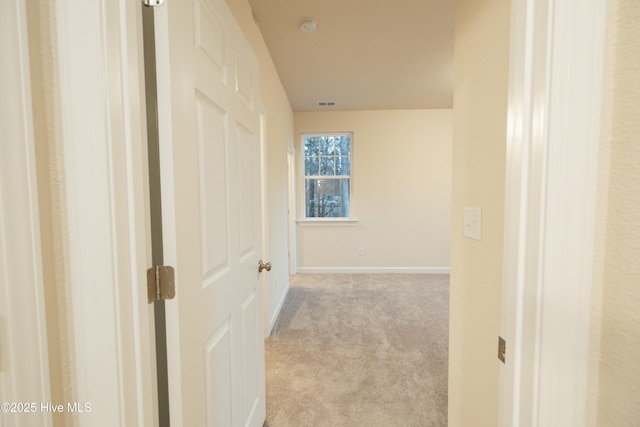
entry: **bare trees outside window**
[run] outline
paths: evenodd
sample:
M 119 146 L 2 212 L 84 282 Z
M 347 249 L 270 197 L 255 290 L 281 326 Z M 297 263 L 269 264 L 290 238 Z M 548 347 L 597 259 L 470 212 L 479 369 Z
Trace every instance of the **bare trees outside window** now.
M 307 218 L 348 218 L 350 214 L 351 147 L 352 134 L 334 134 L 312 135 L 303 135 L 304 157 L 305 191 L 305 212 Z

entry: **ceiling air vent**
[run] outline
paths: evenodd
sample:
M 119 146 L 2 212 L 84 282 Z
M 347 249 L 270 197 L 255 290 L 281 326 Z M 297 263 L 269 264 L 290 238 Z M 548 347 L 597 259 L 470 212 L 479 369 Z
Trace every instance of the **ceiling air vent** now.
M 318 107 L 335 107 L 336 103 L 335 101 L 320 101 L 317 103 Z

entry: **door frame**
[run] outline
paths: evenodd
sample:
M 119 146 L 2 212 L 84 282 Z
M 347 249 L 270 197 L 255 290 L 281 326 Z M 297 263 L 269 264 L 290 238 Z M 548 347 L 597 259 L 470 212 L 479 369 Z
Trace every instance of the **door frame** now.
M 502 335 L 507 341 L 506 364 L 500 368 L 500 426 L 529 426 L 548 425 L 581 426 L 585 424 L 586 412 L 591 307 L 592 267 L 594 251 L 597 177 L 599 154 L 604 52 L 606 0 L 513 0 L 512 4 L 505 217 L 505 234 L 503 279 Z
M 268 262 L 270 258 L 268 243 L 269 241 L 269 230 L 268 226 L 269 222 L 268 197 L 269 186 L 268 185 L 268 150 L 267 113 L 266 106 L 261 102 L 257 108 L 260 115 L 260 163 L 261 173 L 260 177 L 261 183 L 261 211 L 262 233 L 262 254 L 264 262 Z M 270 281 L 271 277 L 269 274 L 262 274 L 263 303 L 263 308 L 264 336 L 268 337 L 270 333 L 269 326 L 269 312 L 268 308 L 271 285 Z
M 288 250 L 289 264 L 289 274 L 293 275 L 297 274 L 297 229 L 296 184 L 296 159 L 295 148 L 292 142 L 288 141 L 287 147 L 288 199 L 288 231 L 289 246 Z
M 160 186 L 162 190 L 162 239 L 164 260 L 166 265 L 177 265 L 177 239 L 175 227 L 171 225 L 176 223 L 175 198 L 175 191 L 172 177 L 174 176 L 172 139 L 173 131 L 172 93 L 170 72 L 171 66 L 169 52 L 169 28 L 168 3 L 154 9 L 155 14 L 154 27 L 155 31 L 158 134 L 160 170 L 164 172 L 160 174 Z M 173 368 L 181 366 L 181 353 L 180 346 L 171 344 L 180 343 L 180 333 L 178 322 L 172 320 L 179 319 L 178 304 L 170 302 L 165 305 L 166 314 L 167 366 L 167 374 L 170 418 L 169 425 L 178 426 L 182 425 L 183 416 L 182 393 L 182 382 L 180 370 Z
M 34 402 L 29 419 L 33 423 L 45 426 L 52 426 L 52 414 L 40 410 L 40 402 L 51 402 L 43 268 L 41 245 L 40 223 L 33 121 L 26 5 L 21 0 L 7 0 L 0 3 L 0 26 L 4 29 L 0 44 L 0 56 L 4 59 L 0 70 L 0 130 L 0 222 L 0 351 L 0 392 L 3 402 Z M 21 414 L 9 413 L 3 409 L 0 415 L 0 424 L 13 425 Z
M 56 52 L 58 63 L 62 144 L 64 168 L 62 179 L 65 183 L 69 271 L 69 285 L 72 296 L 72 354 L 75 377 L 76 394 L 80 404 L 89 403 L 91 412 L 77 417 L 79 426 L 96 424 L 153 426 L 158 424 L 157 407 L 152 306 L 146 302 L 146 270 L 151 261 L 148 216 L 148 198 L 142 74 L 142 22 L 140 2 L 124 0 L 89 0 L 85 1 L 61 0 L 55 6 Z

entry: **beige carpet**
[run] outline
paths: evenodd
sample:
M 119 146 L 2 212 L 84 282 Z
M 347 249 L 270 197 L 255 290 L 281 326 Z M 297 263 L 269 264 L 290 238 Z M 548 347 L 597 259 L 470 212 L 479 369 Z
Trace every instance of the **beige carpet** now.
M 448 324 L 449 275 L 374 274 L 352 275 L 319 275 L 296 275 L 291 278 L 291 288 L 271 337 L 266 342 L 267 419 L 265 427 L 338 426 L 447 426 L 447 412 Z

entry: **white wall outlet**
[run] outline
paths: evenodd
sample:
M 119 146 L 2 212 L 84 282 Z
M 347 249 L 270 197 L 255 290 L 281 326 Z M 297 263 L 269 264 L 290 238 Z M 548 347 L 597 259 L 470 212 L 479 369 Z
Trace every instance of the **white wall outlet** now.
M 363 247 L 359 247 L 361 248 L 358 248 L 358 255 L 360 256 L 364 256 L 365 252 L 365 251 Z
M 464 236 L 473 239 L 477 240 L 481 240 L 482 220 L 482 215 L 481 208 L 477 207 L 464 207 Z

